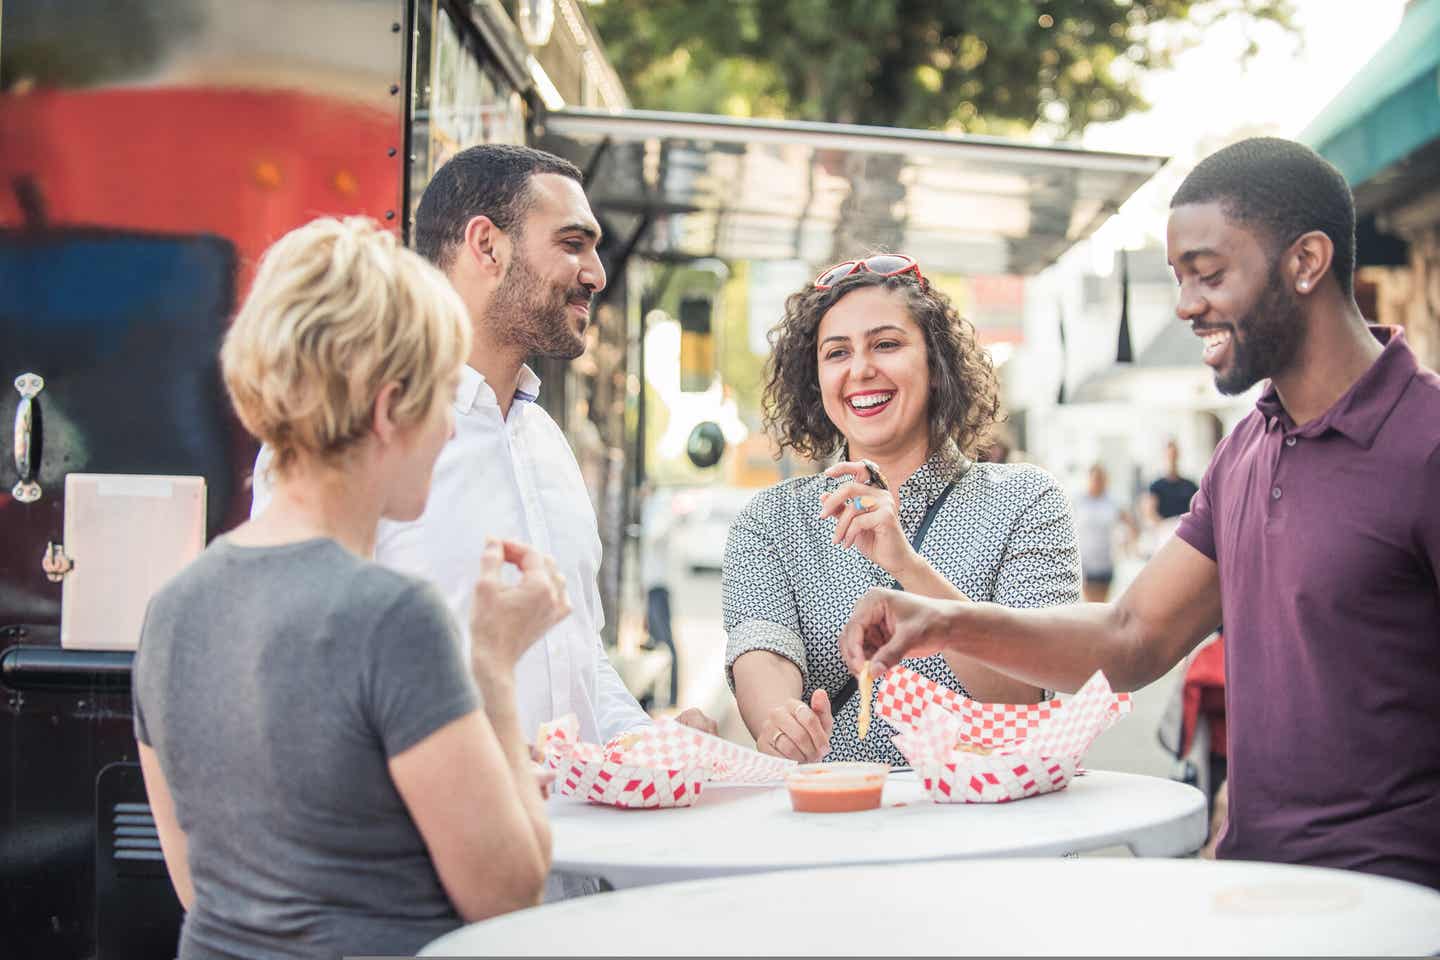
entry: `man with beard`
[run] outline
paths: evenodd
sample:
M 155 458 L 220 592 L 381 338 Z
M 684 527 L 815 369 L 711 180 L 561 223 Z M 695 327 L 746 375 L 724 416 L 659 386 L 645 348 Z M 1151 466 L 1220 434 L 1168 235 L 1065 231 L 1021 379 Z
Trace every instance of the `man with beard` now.
M 1161 677 L 1224 619 L 1225 629 L 1230 812 L 1218 856 L 1350 868 L 1440 887 L 1440 504 L 1440 377 L 1420 367 L 1397 328 L 1367 327 L 1353 298 L 1354 210 L 1349 188 L 1338 171 L 1309 149 L 1289 141 L 1258 137 L 1227 147 L 1198 164 L 1173 197 L 1167 251 L 1181 289 L 1176 313 L 1203 342 L 1202 355 L 1222 393 L 1237 394 L 1268 377 L 1256 409 L 1221 443 L 1178 530 L 1116 603 L 1027 610 L 957 603 L 877 589 L 858 603 L 840 641 L 849 666 L 886 670 L 905 657 L 952 649 L 1038 686 L 1073 690 L 1099 667 L 1117 689 L 1134 689 Z
M 460 152 L 437 171 L 419 201 L 414 224 L 416 250 L 444 271 L 466 304 L 473 324 L 473 347 L 455 398 L 456 431 L 436 462 L 430 499 L 421 519 L 407 524 L 382 521 L 376 542 L 376 561 L 434 582 L 461 624 L 468 624 L 484 548 L 489 537 L 530 543 L 552 558 L 565 580 L 573 612 L 527 652 L 515 669 L 521 727 L 533 735 L 540 724 L 574 712 L 582 739 L 598 743 L 651 722 L 605 656 L 599 633 L 604 617 L 597 585 L 602 551 L 595 515 L 575 457 L 560 428 L 537 402 L 541 383 L 525 361 L 535 355 L 571 360 L 583 353 L 593 297 L 607 282 L 597 250 L 601 232 L 582 188 L 580 170 L 560 157 L 518 145 L 481 145 Z M 256 464 L 252 516 L 268 501 L 268 450 L 262 450 Z M 679 721 L 714 733 L 714 722 L 692 708 Z

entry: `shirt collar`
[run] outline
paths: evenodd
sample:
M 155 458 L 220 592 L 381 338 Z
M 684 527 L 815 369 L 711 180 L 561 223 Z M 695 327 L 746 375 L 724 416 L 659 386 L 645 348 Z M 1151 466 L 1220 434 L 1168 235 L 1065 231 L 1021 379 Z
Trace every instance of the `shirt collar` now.
M 487 400 L 492 404 L 496 402 L 493 391 L 486 382 L 484 376 L 467 364 L 462 366 L 455 397 L 455 406 L 457 413 L 463 414 L 471 412 L 479 404 Z
M 537 402 L 540 394 L 541 380 L 528 365 L 524 364 L 520 369 L 515 396 L 516 400 L 532 403 Z
M 1375 437 L 1418 369 L 1417 360 L 1405 341 L 1403 329 L 1391 326 L 1369 325 L 1369 330 L 1385 348 L 1371 366 L 1320 418 L 1300 427 L 1299 433 L 1317 437 L 1331 428 L 1367 450 L 1372 445 Z M 1256 405 L 1271 427 L 1280 425 L 1288 429 L 1293 425 L 1273 384 L 1267 385 Z
M 957 450 L 950 448 L 935 453 L 902 484 L 898 492 L 902 511 L 907 514 L 916 509 L 922 514 L 947 487 L 965 473 L 971 466 L 971 461 Z
M 483 375 L 467 364 L 462 366 L 454 403 L 458 413 L 466 414 L 485 406 L 498 407 L 498 399 Z M 541 380 L 528 365 L 522 365 L 517 381 L 517 387 L 514 397 L 516 401 L 533 403 L 538 400 L 541 384 Z

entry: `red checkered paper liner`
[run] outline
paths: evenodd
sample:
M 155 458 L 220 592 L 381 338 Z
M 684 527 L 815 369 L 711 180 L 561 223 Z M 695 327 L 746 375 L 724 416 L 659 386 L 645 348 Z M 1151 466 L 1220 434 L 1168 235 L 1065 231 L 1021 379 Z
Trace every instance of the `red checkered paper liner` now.
M 746 783 L 767 783 L 782 779 L 795 762 L 766 756 L 665 719 L 651 727 L 616 737 L 603 747 L 578 741 L 578 722 L 572 714 L 558 720 L 541 726 L 540 745 L 550 766 L 556 770 L 555 792 L 597 803 L 634 808 L 688 807 L 697 801 L 707 780 L 725 780 Z
M 680 758 L 698 757 L 707 768 L 709 780 L 748 784 L 767 784 L 783 782 L 786 776 L 797 764 L 785 758 L 769 756 L 665 718 L 650 727 L 613 739 L 606 749 L 622 748 L 631 762 L 654 765 L 670 765 Z
M 900 732 L 892 740 L 920 774 L 926 789 L 937 802 L 1003 802 L 1063 789 L 1075 774 L 1081 759 L 1096 737 L 1132 709 L 1129 694 L 1114 694 L 1102 673 L 1097 671 L 1072 698 L 1037 704 L 987 704 L 973 701 L 904 667 L 897 667 L 882 680 L 876 698 L 876 714 Z M 972 752 L 961 747 L 981 748 L 985 753 Z

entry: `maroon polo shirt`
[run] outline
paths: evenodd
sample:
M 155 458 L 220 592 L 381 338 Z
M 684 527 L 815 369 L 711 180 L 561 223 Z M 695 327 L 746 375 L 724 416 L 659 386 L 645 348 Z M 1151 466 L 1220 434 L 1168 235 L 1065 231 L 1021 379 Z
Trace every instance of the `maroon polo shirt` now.
M 1219 846 L 1219 856 L 1356 869 L 1440 887 L 1440 376 L 1419 367 L 1399 328 L 1370 328 L 1386 347 L 1368 371 L 1321 417 L 1298 428 L 1284 410 L 1272 385 L 1217 450 L 1177 535 L 1218 564 L 1226 645 L 1226 690 L 1229 772 L 1229 824 Z

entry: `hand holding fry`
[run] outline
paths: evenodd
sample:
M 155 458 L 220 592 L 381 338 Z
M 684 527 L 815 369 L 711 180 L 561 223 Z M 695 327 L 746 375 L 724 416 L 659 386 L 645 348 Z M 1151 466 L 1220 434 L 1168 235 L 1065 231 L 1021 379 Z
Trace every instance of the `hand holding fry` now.
M 482 555 L 480 576 L 475 589 L 475 602 L 471 618 L 472 658 L 478 668 L 509 673 L 524 652 L 551 627 L 569 615 L 570 607 L 563 577 L 550 557 L 527 545 L 510 541 L 490 540 Z M 506 584 L 503 573 L 506 564 L 519 568 L 518 582 Z
M 862 679 L 862 694 L 867 670 L 872 670 L 876 676 L 882 676 L 904 658 L 926 656 L 939 652 L 947 646 L 949 601 L 938 600 L 900 591 L 872 588 L 856 604 L 839 640 L 842 658 L 853 673 Z

